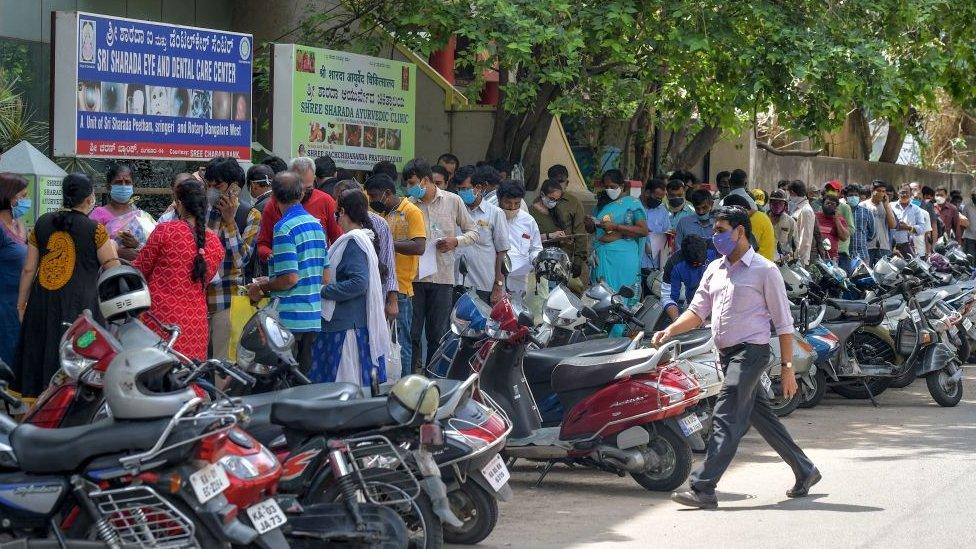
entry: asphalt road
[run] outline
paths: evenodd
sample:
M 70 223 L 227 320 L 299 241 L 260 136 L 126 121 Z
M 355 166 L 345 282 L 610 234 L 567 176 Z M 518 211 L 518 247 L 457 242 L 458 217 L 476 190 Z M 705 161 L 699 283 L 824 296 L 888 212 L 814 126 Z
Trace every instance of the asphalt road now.
M 529 548 L 599 547 L 734 548 L 865 547 L 902 548 L 976 547 L 976 527 L 971 506 L 976 489 L 976 369 L 968 369 L 964 399 L 956 408 L 941 408 L 932 401 L 922 379 L 905 389 L 888 391 L 879 397 L 880 408 L 873 408 L 869 402 L 848 400 L 830 393 L 821 405 L 811 410 L 798 410 L 785 420 L 788 428 L 817 465 L 824 477 L 807 498 L 792 500 L 784 495 L 794 481 L 791 471 L 755 432 L 750 432 L 742 442 L 737 457 L 719 485 L 720 508 L 715 511 L 687 510 L 669 501 L 667 494 L 644 491 L 631 478 L 556 466 L 539 488 L 532 487 L 538 475 L 534 466 L 517 463 L 513 471 L 514 500 L 501 504 L 501 515 L 494 533 L 478 546 L 484 549 L 508 547 Z

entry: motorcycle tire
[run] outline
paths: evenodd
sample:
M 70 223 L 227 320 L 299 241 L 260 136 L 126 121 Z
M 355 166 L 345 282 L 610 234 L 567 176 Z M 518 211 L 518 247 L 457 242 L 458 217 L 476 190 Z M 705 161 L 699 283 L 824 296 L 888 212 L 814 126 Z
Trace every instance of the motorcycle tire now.
M 411 549 L 442 549 L 444 542 L 444 533 L 441 522 L 434 511 L 429 497 L 422 489 L 418 496 L 409 502 L 390 506 L 403 520 L 407 528 L 409 540 L 407 547 Z M 316 502 L 331 502 L 342 501 L 342 496 L 337 484 L 333 484 L 321 493 Z M 390 485 L 391 490 L 398 493 L 403 493 L 396 486 Z M 386 484 L 377 482 L 380 485 Z
M 908 368 L 891 379 L 889 383 L 889 388 L 902 388 L 910 386 L 917 378 L 917 366 L 921 362 L 917 362 L 916 366 Z
M 460 484 L 458 489 L 449 492 L 448 496 L 452 510 L 464 523 L 459 529 L 447 524 L 443 525 L 444 539 L 447 543 L 469 545 L 476 544 L 487 538 L 496 526 L 498 517 L 498 503 L 494 495 L 488 492 L 480 485 L 470 480 Z
M 929 374 L 925 376 L 927 388 L 935 401 L 942 407 L 955 407 L 960 401 L 963 395 L 962 380 L 955 384 L 951 391 L 946 388 L 945 378 L 949 375 L 944 367 L 943 369 Z
M 663 470 L 657 474 L 643 472 L 639 473 L 630 473 L 633 479 L 641 486 L 647 490 L 651 491 L 670 492 L 683 485 L 686 481 L 691 469 L 692 461 L 692 453 L 691 448 L 685 438 L 666 427 L 661 426 L 658 430 L 649 429 L 650 439 L 648 445 L 665 463 Z
M 868 399 L 871 396 L 876 397 L 885 391 L 890 385 L 892 378 L 883 378 L 874 377 L 865 379 L 865 383 L 870 390 L 870 396 L 864 385 L 859 383 L 855 384 L 838 385 L 831 387 L 834 392 L 848 399 Z
M 172 497 L 160 496 L 173 506 L 194 523 L 194 541 L 199 549 L 226 549 L 231 547 L 230 542 L 225 542 L 213 535 L 207 527 L 196 519 L 196 515 L 184 502 Z M 87 513 L 83 511 L 78 513 L 77 517 L 65 534 L 69 539 L 88 540 L 100 540 L 96 527 Z
M 780 397 L 769 401 L 769 406 L 773 413 L 778 417 L 786 417 L 795 411 L 799 406 L 802 400 L 802 393 L 798 390 L 788 401 Z
M 814 386 L 812 390 L 807 390 L 808 392 L 800 391 L 804 393 L 798 406 L 800 408 L 812 408 L 818 405 L 825 395 L 827 386 L 827 379 L 825 370 L 818 367 L 816 373 L 812 379 Z M 800 387 L 804 387 L 804 381 L 799 382 Z
M 862 329 L 855 332 L 847 342 L 847 353 L 856 358 L 859 362 L 870 364 L 873 358 L 880 358 L 893 362 L 896 355 L 890 343 L 882 339 L 875 334 Z M 865 384 L 855 383 L 837 385 L 831 388 L 836 393 L 848 399 L 865 399 L 878 396 L 888 388 L 893 378 L 871 377 L 864 380 Z M 864 385 L 870 389 L 870 396 Z

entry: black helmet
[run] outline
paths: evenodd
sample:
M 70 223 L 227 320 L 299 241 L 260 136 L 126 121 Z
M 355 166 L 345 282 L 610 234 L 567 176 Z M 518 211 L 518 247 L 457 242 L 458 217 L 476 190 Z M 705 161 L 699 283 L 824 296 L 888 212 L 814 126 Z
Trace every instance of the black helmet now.
M 276 308 L 277 299 L 268 305 L 256 311 L 243 327 L 237 350 L 238 363 L 244 370 L 254 374 L 265 375 L 270 373 L 272 369 L 283 365 L 290 366 L 297 364 L 292 353 L 292 348 L 295 340 L 294 336 L 281 322 Z
M 534 262 L 534 266 L 537 276 L 543 277 L 550 281 L 563 283 L 568 282 L 571 277 L 572 267 L 568 254 L 560 248 L 556 247 L 546 247 L 539 253 Z

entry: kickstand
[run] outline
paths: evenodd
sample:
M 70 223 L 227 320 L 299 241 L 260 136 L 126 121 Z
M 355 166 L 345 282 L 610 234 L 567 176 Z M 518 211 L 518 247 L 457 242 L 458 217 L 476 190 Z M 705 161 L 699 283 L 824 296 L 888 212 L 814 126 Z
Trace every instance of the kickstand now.
M 865 380 L 862 377 L 861 382 L 867 392 L 868 395 L 874 407 L 880 407 L 875 399 L 875 398 Z
M 546 464 L 543 469 L 537 481 L 532 487 L 536 488 L 540 487 L 542 482 L 547 475 L 555 464 L 555 462 L 550 460 Z
M 50 520 L 50 527 L 54 535 L 58 545 L 59 549 L 67 549 L 68 547 L 67 543 L 61 531 L 59 526 L 52 516 Z

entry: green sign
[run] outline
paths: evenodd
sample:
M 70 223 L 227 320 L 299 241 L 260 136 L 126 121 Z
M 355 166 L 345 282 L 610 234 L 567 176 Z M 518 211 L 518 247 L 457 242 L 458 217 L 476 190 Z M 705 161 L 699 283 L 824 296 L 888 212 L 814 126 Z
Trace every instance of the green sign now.
M 277 44 L 274 51 L 275 71 L 275 106 L 274 150 L 280 154 L 285 149 L 290 156 L 317 157 L 326 154 L 332 157 L 339 167 L 354 170 L 370 170 L 378 161 L 392 161 L 399 169 L 414 156 L 416 88 L 416 66 L 409 63 L 343 52 L 289 44 Z M 281 98 L 289 98 L 287 105 Z

